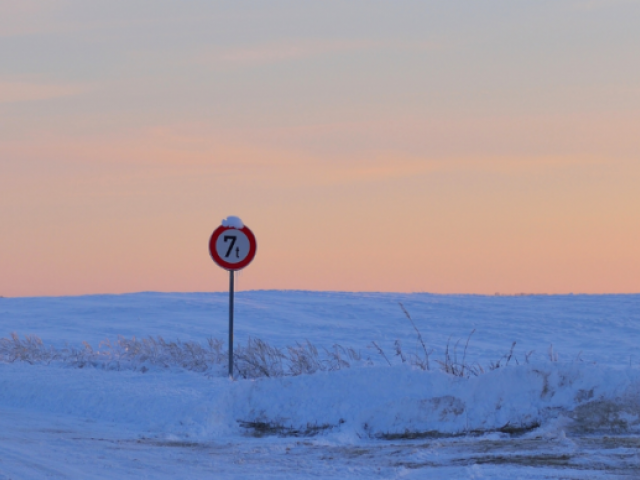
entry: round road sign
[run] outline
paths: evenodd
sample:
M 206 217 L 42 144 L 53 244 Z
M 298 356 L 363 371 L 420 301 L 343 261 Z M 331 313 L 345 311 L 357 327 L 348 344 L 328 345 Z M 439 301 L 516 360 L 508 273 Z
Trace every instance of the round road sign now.
M 245 267 L 252 261 L 255 256 L 257 248 L 256 240 L 254 235 L 248 227 L 237 228 L 220 225 L 213 233 L 209 242 L 209 251 L 214 262 L 224 269 L 232 271 L 239 270 Z

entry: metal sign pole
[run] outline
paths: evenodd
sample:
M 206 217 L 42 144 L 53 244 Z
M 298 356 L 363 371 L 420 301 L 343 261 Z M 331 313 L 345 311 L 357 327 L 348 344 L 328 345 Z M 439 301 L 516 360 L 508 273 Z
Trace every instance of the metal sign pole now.
M 234 271 L 230 271 L 229 292 L 229 349 L 228 347 L 229 355 L 229 378 L 233 381 L 233 327 L 234 305 Z
M 233 380 L 234 363 L 233 350 L 234 296 L 234 273 L 246 267 L 255 257 L 257 246 L 254 234 L 238 217 L 230 216 L 218 227 L 213 232 L 209 240 L 209 253 L 216 264 L 229 272 L 229 339 L 228 352 L 229 378 Z

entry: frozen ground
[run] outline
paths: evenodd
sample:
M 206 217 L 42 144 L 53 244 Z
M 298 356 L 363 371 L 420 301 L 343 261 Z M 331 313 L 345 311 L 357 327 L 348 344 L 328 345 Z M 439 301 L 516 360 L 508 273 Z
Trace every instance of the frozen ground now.
M 281 349 L 309 339 L 317 347 L 350 346 L 362 356 L 348 368 L 305 375 L 230 381 L 224 377 L 224 364 L 194 372 L 177 365 L 159 366 L 153 363 L 117 362 L 22 361 L 10 356 L 5 342 L 0 364 L 0 479 L 57 478 L 430 478 L 578 479 L 640 478 L 640 358 L 636 348 L 640 334 L 640 295 L 506 297 L 328 293 L 272 291 L 238 293 L 236 316 L 236 340 L 241 346 L 256 336 Z M 87 343 L 97 352 L 105 339 L 157 336 L 205 344 L 206 337 L 226 338 L 227 298 L 225 294 L 143 294 L 54 298 L 0 298 L 0 337 L 10 338 L 10 332 L 40 336 L 43 346 L 61 351 Z M 446 374 L 438 367 L 450 336 L 450 353 L 459 339 L 457 353 L 460 361 L 468 334 L 474 329 L 464 363 L 483 367 L 486 373 L 461 377 Z M 393 342 L 400 339 L 406 356 L 422 352 L 414 330 L 397 303 L 403 302 L 431 350 L 431 369 L 427 372 L 396 357 Z M 384 350 L 392 366 L 370 346 L 373 340 Z M 509 365 L 504 362 L 514 340 L 516 344 Z M 502 367 L 492 370 L 488 366 L 499 361 Z

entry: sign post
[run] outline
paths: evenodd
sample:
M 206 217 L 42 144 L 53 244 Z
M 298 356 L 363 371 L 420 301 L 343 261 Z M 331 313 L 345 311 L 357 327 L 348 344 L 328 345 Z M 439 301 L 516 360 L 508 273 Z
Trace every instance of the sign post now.
M 229 285 L 229 376 L 233 380 L 233 333 L 234 311 L 234 272 L 246 267 L 255 257 L 257 245 L 253 232 L 237 217 L 229 216 L 211 235 L 209 243 L 209 251 L 212 258 L 217 265 L 228 271 L 230 276 Z
M 229 378 L 233 380 L 233 335 L 234 329 L 233 325 L 234 315 L 234 271 L 229 271 L 230 280 L 229 281 L 229 320 L 228 351 L 229 361 L 228 359 L 229 367 Z

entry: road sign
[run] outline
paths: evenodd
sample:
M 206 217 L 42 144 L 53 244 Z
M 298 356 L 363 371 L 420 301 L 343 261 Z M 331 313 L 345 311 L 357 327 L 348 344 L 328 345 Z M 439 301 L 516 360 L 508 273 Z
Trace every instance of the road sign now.
M 233 334 L 234 312 L 234 272 L 247 266 L 255 257 L 257 246 L 255 237 L 251 231 L 238 217 L 230 216 L 213 232 L 209 242 L 210 255 L 216 264 L 229 271 L 229 347 L 228 351 L 229 359 L 229 378 L 233 380 Z
M 213 233 L 210 239 L 209 248 L 211 256 L 215 263 L 221 267 L 229 271 L 234 271 L 242 269 L 248 265 L 254 258 L 257 250 L 257 245 L 255 237 L 249 228 L 245 226 L 238 228 L 220 225 Z

